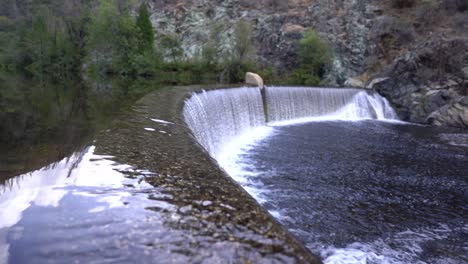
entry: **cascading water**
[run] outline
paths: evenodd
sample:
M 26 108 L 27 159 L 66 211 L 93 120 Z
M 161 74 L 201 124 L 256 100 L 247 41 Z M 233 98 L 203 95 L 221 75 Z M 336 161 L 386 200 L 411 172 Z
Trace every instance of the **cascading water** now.
M 395 112 L 390 106 L 387 100 L 376 93 L 369 93 L 365 91 L 356 89 L 318 88 L 290 87 L 270 87 L 266 89 L 266 95 L 268 118 L 269 122 L 276 122 L 300 119 L 313 120 L 346 120 L 351 121 L 355 120 L 372 119 L 384 120 L 391 119 L 397 119 Z
M 228 142 L 248 131 L 256 127 L 265 126 L 265 118 L 261 94 L 259 88 L 239 88 L 237 89 L 228 89 L 216 90 L 194 94 L 186 101 L 183 113 L 185 121 L 193 133 L 199 143 L 209 152 L 212 157 L 217 158 L 222 150 L 223 146 Z
M 231 177 L 235 180 L 313 252 L 321 254 L 325 264 L 348 263 L 462 263 L 466 258 L 466 248 L 462 245 L 466 240 L 466 222 L 463 217 L 464 194 L 466 189 L 466 152 L 458 146 L 454 148 L 434 142 L 435 134 L 425 128 L 408 124 L 392 124 L 398 118 L 386 99 L 374 92 L 352 89 L 285 87 L 266 87 L 263 96 L 259 88 L 245 88 L 210 91 L 192 95 L 187 101 L 184 110 L 185 121 L 199 142 Z M 392 122 L 326 122 L 331 121 L 356 121 L 369 119 Z M 310 121 L 326 121 L 289 126 Z
M 211 156 L 220 161 L 220 156 L 226 148 L 227 144 L 242 135 L 250 135 L 250 140 L 243 140 L 242 144 L 253 141 L 255 128 L 266 127 L 266 114 L 270 124 L 275 125 L 283 123 L 320 120 L 341 120 L 354 121 L 366 119 L 375 119 L 382 120 L 397 119 L 396 115 L 386 99 L 378 94 L 356 89 L 318 88 L 294 87 L 265 87 L 266 109 L 264 107 L 261 93 L 259 88 L 239 88 L 205 91 L 201 93 L 194 93 L 191 98 L 186 101 L 183 113 L 185 120 L 198 142 L 209 152 Z

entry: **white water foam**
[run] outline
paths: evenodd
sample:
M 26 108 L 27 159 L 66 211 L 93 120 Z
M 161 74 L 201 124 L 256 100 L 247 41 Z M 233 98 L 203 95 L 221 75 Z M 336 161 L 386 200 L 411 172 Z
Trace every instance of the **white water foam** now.
M 270 125 L 281 126 L 309 122 L 336 121 L 351 121 L 374 120 L 395 122 L 399 119 L 387 100 L 376 93 L 369 93 L 363 90 L 355 89 L 321 88 L 287 87 L 268 87 L 266 90 L 266 95 L 268 119 Z
M 428 262 L 420 261 L 420 256 L 423 252 L 422 244 L 427 242 L 445 239 L 454 231 L 445 224 L 440 224 L 439 227 L 433 229 L 407 230 L 393 235 L 384 239 L 380 239 L 367 243 L 353 243 L 344 248 L 339 248 L 329 247 L 321 251 L 321 255 L 325 264 L 365 264 L 369 263 L 388 264 L 419 263 L 417 264 L 434 263 L 444 263 L 448 264 L 457 262 L 452 259 L 432 259 Z M 468 231 L 468 224 L 463 228 Z
M 275 134 L 275 131 L 273 127 L 266 126 L 262 126 L 253 129 L 242 134 L 222 146 L 222 151 L 215 157 L 220 166 L 250 194 L 258 201 L 262 203 L 266 201 L 262 194 L 263 193 L 262 189 L 258 187 L 259 182 L 253 182 L 252 179 L 260 173 L 254 171 L 250 166 L 248 166 L 243 157 L 246 154 L 260 142 Z
M 212 157 L 216 159 L 223 150 L 224 146 L 238 137 L 245 134 L 254 129 L 265 125 L 265 118 L 260 90 L 256 88 L 247 88 L 242 88 L 216 90 L 197 94 L 193 94 L 191 98 L 186 101 L 183 112 L 185 121 L 193 133 L 198 142 L 205 148 Z
M 347 121 L 376 120 L 390 122 L 400 122 L 387 100 L 377 94 L 355 89 L 306 88 L 280 87 L 267 87 L 266 92 L 268 125 L 267 125 L 261 95 L 259 88 L 247 88 L 216 90 L 193 95 L 186 102 L 183 113 L 186 122 L 197 140 L 230 176 L 235 180 L 260 203 L 268 202 L 263 195 L 265 191 L 260 182 L 254 180 L 260 173 L 250 166 L 244 155 L 259 143 L 275 133 L 275 126 L 289 125 L 306 122 L 327 121 Z M 343 249 L 328 248 L 321 253 L 326 263 L 399 263 L 397 262 L 387 262 L 387 256 L 375 252 L 371 246 L 366 247 L 361 244 L 355 244 Z M 278 218 L 282 217 L 280 212 L 272 211 L 271 214 Z
M 369 119 L 387 121 L 398 121 L 397 117 L 387 100 L 376 93 L 355 89 L 321 88 L 293 87 L 265 87 L 266 105 L 264 106 L 263 99 L 259 88 L 244 88 L 224 89 L 192 94 L 191 98 L 186 101 L 183 111 L 184 118 L 186 123 L 199 143 L 204 147 L 213 158 L 218 159 L 221 152 L 226 152 L 225 148 L 233 144 L 229 144 L 239 138 L 256 137 L 255 128 L 267 126 L 266 120 L 272 126 L 314 121 L 357 121 Z M 234 151 L 231 146 L 228 151 Z
M 258 143 L 274 133 L 274 126 L 282 126 L 308 122 L 327 121 L 361 121 L 370 119 L 391 122 L 399 122 L 395 113 L 386 99 L 375 93 L 357 89 L 319 88 L 297 87 L 265 87 L 266 106 L 264 106 L 260 88 L 239 88 L 215 90 L 192 94 L 191 98 L 186 101 L 183 111 L 185 122 L 191 130 L 196 139 L 231 177 L 241 184 L 250 194 L 260 201 L 264 201 L 261 194 L 262 190 L 251 180 L 259 174 L 248 167 L 242 157 L 246 152 Z M 152 121 L 162 121 L 157 118 Z M 269 124 L 265 123 L 268 117 Z

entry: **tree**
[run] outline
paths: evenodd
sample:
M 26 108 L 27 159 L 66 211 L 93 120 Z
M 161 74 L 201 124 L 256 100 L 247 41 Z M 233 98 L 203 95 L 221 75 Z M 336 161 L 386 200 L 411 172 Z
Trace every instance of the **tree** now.
M 236 24 L 234 32 L 234 47 L 233 52 L 234 60 L 238 60 L 239 62 L 243 62 L 249 59 L 255 53 L 255 49 L 253 43 L 252 35 L 253 33 L 253 29 L 251 24 L 243 20 Z
M 320 38 L 315 31 L 309 29 L 299 43 L 299 53 L 302 65 L 309 67 L 318 75 L 322 75 L 324 68 L 327 64 L 331 62 L 332 56 L 332 51 L 328 44 L 322 40 Z
M 255 55 L 255 50 L 253 42 L 253 28 L 251 24 L 241 19 L 236 25 L 234 31 L 234 45 L 228 57 L 230 60 L 223 62 L 223 69 L 221 73 L 220 80 L 222 82 L 236 83 L 242 81 L 245 75 L 245 72 L 250 71 L 254 71 L 259 68 L 257 64 L 252 60 Z
M 221 23 L 217 23 L 212 26 L 210 32 L 209 39 L 203 47 L 201 52 L 202 58 L 202 63 L 208 66 L 212 66 L 220 62 L 220 58 L 222 58 L 222 52 L 223 54 L 222 45 L 222 33 L 224 30 L 224 25 Z
M 137 19 L 136 24 L 141 34 L 140 52 L 149 51 L 153 51 L 154 47 L 154 30 L 150 19 L 150 15 L 146 5 L 146 3 L 142 3 L 140 7 L 139 12 Z
M 172 60 L 172 62 L 176 62 L 180 60 L 183 56 L 183 50 L 181 46 L 181 43 L 177 35 L 173 34 L 170 34 L 163 36 L 160 41 L 160 44 L 166 58 L 168 58 Z
M 294 84 L 305 85 L 318 85 L 325 74 L 326 66 L 331 62 L 333 55 L 332 49 L 327 44 L 327 43 L 320 39 L 316 32 L 312 30 L 308 30 L 299 42 L 298 54 L 300 58 L 301 62 L 298 69 L 293 72 L 290 77 L 290 82 Z
M 88 56 L 88 60 L 95 64 L 97 64 L 104 68 L 110 67 L 110 61 L 114 47 L 114 39 L 117 33 L 117 19 L 121 16 L 113 2 L 108 0 L 100 0 L 99 6 L 91 16 L 90 22 L 88 26 L 88 38 L 86 48 Z
M 132 67 L 134 59 L 139 55 L 140 37 L 134 18 L 130 14 L 127 8 L 119 8 L 116 1 L 112 0 L 101 0 L 99 7 L 91 16 L 91 20 L 88 29 L 88 40 L 87 47 L 88 61 L 100 72 L 115 73 L 125 75 L 129 75 L 136 74 L 136 69 Z

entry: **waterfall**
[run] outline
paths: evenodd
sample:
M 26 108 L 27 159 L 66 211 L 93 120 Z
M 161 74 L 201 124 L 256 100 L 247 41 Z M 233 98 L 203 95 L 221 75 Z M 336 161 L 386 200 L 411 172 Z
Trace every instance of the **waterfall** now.
M 235 89 L 228 89 L 216 90 L 194 94 L 186 101 L 183 113 L 185 121 L 199 143 L 214 157 L 218 157 L 223 145 L 253 128 L 265 125 L 265 117 L 261 94 L 259 88 L 239 88 Z
M 265 93 L 267 105 L 268 121 L 273 123 L 300 119 L 315 120 L 341 120 L 354 121 L 366 119 L 376 119 L 380 120 L 391 119 L 397 119 L 395 112 L 390 106 L 387 100 L 376 93 L 369 93 L 363 90 L 355 89 L 321 88 L 287 87 L 267 87 Z
M 193 94 L 185 103 L 183 114 L 186 123 L 199 143 L 208 151 L 210 155 L 219 161 L 221 152 L 226 149 L 227 144 L 242 136 L 248 135 L 242 140 L 234 143 L 233 149 L 250 142 L 261 133 L 256 133 L 256 128 L 266 127 L 266 118 L 270 125 L 277 125 L 306 121 L 324 121 L 337 120 L 354 121 L 368 119 L 386 120 L 398 118 L 386 99 L 376 93 L 357 89 L 317 88 L 293 87 L 267 87 L 265 91 L 266 100 L 264 105 L 260 88 L 239 88 L 205 91 Z

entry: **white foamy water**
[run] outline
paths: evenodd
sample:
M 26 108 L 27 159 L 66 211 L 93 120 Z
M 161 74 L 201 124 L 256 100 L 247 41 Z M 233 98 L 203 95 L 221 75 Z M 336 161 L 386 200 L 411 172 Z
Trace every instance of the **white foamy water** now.
M 191 98 L 186 101 L 183 111 L 183 115 L 186 123 L 199 143 L 206 149 L 211 156 L 219 161 L 225 159 L 226 153 L 234 153 L 255 141 L 264 138 L 269 126 L 287 125 L 297 123 L 315 121 L 329 121 L 334 120 L 357 121 L 370 119 L 388 121 L 398 121 L 397 116 L 386 99 L 375 93 L 357 89 L 319 88 L 295 87 L 265 87 L 266 105 L 264 105 L 260 88 L 242 88 L 226 89 L 207 91 L 192 94 Z
M 354 89 L 310 88 L 299 87 L 268 87 L 265 92 L 266 98 L 266 106 L 263 105 L 261 91 L 257 88 L 244 88 L 217 90 L 193 94 L 191 98 L 187 100 L 183 112 L 185 121 L 196 139 L 212 157 L 216 159 L 221 167 L 260 203 L 268 202 L 263 194 L 265 190 L 255 178 L 261 174 L 243 157 L 257 144 L 275 133 L 275 126 L 281 126 L 305 122 L 322 121 L 358 121 L 371 119 L 385 121 L 398 122 L 397 116 L 386 99 L 375 93 Z M 371 246 L 354 244 L 344 249 L 327 248 L 321 252 L 326 263 L 401 263 L 388 261 L 388 257 Z M 277 219 L 283 217 L 280 212 L 275 211 L 271 212 Z
M 259 173 L 251 166 L 246 163 L 243 157 L 245 155 L 260 142 L 273 135 L 274 135 L 275 131 L 273 127 L 265 126 L 261 126 L 248 131 L 234 138 L 229 142 L 223 145 L 223 149 L 216 158 L 220 166 L 235 180 L 250 194 L 258 201 L 261 203 L 267 201 L 262 197 L 263 189 L 258 187 L 259 182 L 254 182 L 253 180 Z
M 212 157 L 217 158 L 228 144 L 238 137 L 246 137 L 244 134 L 255 128 L 260 127 L 265 125 L 265 118 L 260 90 L 255 88 L 239 88 L 237 89 L 227 89 L 210 91 L 192 95 L 190 99 L 186 101 L 183 113 L 185 121 L 193 133 L 198 142 L 208 151 Z
M 257 143 L 274 133 L 274 126 L 281 126 L 307 122 L 326 121 L 357 121 L 373 119 L 383 121 L 398 122 L 397 116 L 386 99 L 377 94 L 357 89 L 319 88 L 297 87 L 265 87 L 266 105 L 264 105 L 260 88 L 239 88 L 215 90 L 192 94 L 191 98 L 186 101 L 183 111 L 185 121 L 196 139 L 227 173 L 243 186 L 247 191 L 259 201 L 263 201 L 261 195 L 262 191 L 250 180 L 258 174 L 241 162 L 243 155 Z M 156 122 L 161 120 L 151 119 Z
M 387 100 L 376 93 L 369 93 L 363 90 L 355 89 L 321 88 L 287 87 L 267 87 L 266 94 L 268 120 L 271 125 L 287 125 L 296 123 L 320 121 L 359 121 L 372 119 L 386 121 L 399 119 Z
M 362 243 L 358 242 L 351 244 L 344 248 L 340 248 L 328 247 L 320 252 L 325 264 L 366 264 L 370 263 L 387 264 L 402 264 L 406 263 L 431 264 L 433 263 L 456 264 L 454 260 L 445 258 L 433 259 L 429 262 L 419 261 L 420 255 L 423 251 L 422 244 L 427 242 L 440 240 L 448 238 L 453 231 L 445 224 L 440 224 L 438 228 L 432 229 L 408 230 L 393 235 L 384 239 L 380 239 L 367 243 Z M 468 232 L 468 225 L 463 228 Z

